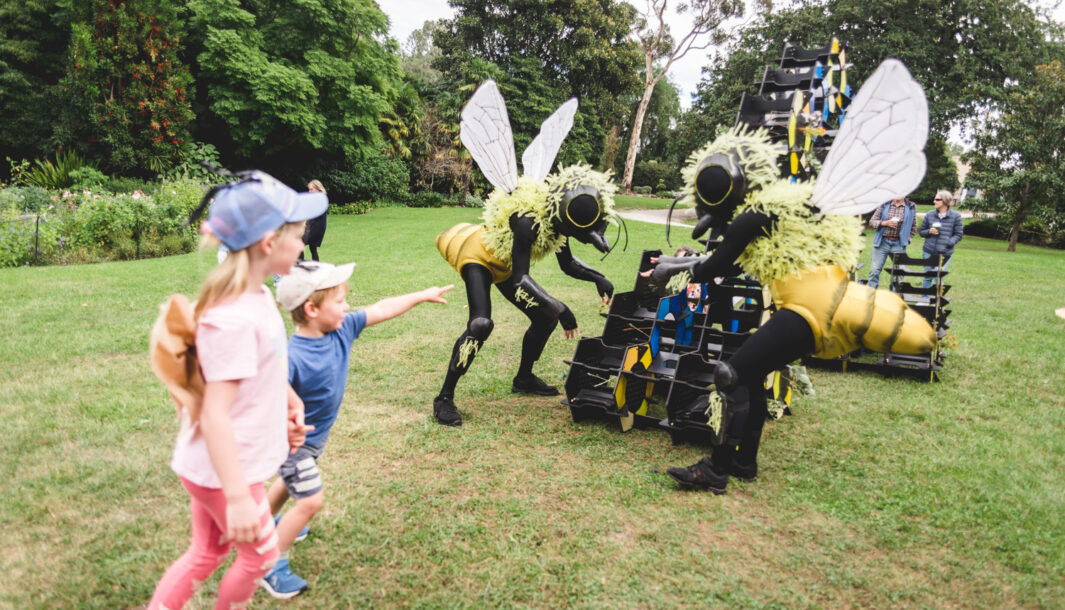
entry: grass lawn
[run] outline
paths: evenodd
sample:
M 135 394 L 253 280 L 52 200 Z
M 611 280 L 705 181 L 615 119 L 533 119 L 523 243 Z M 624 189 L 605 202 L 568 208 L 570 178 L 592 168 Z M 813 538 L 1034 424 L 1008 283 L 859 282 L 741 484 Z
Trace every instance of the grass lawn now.
M 355 345 L 345 404 L 322 462 L 328 497 L 308 539 L 295 546 L 291 564 L 312 586 L 286 608 L 375 606 L 462 607 L 1055 607 L 1065 599 L 1065 322 L 1052 312 L 1065 304 L 1065 252 L 1022 246 L 1008 254 L 1002 242 L 966 237 L 952 263 L 953 327 L 942 384 L 930 384 L 866 374 L 812 371 L 817 393 L 794 406 L 795 415 L 766 425 L 757 483 L 732 483 L 726 496 L 679 492 L 663 470 L 698 460 L 706 448 L 670 445 L 667 435 L 648 431 L 620 432 L 604 423 L 575 423 L 556 399 L 515 397 L 509 391 L 526 318 L 495 294 L 495 332 L 457 391 L 465 426 L 447 429 L 431 421 L 431 406 L 455 338 L 466 325 L 465 296 L 460 284 L 447 306 L 427 305 L 367 331 Z M 83 266 L 1 269 L 0 415 L 5 423 L 0 521 L 4 534 L 0 607 L 137 607 L 147 602 L 158 578 L 188 543 L 188 498 L 167 465 L 177 428 L 173 406 L 149 368 L 146 347 L 157 304 L 174 291 L 192 295 L 215 261 L 213 251 L 162 259 Z M 476 220 L 479 210 L 386 208 L 361 216 L 332 216 L 322 253 L 331 262 L 357 261 L 350 300 L 358 306 L 394 294 L 460 280 L 435 251 L 433 237 L 455 222 Z M 604 271 L 621 292 L 631 287 L 641 249 L 664 246 L 664 226 L 629 222 L 630 248 L 604 260 L 583 245 L 574 249 L 585 261 Z M 550 259 L 533 268 L 537 281 L 572 307 L 586 337 L 602 331 L 594 287 L 565 277 Z M 558 333 L 550 341 L 537 372 L 560 383 L 575 345 Z M 220 570 L 190 607 L 209 607 Z M 273 600 L 260 591 L 251 606 L 274 607 Z
M 668 209 L 673 203 L 673 198 L 662 198 L 654 196 L 628 195 L 614 195 L 616 209 L 622 210 L 641 209 Z

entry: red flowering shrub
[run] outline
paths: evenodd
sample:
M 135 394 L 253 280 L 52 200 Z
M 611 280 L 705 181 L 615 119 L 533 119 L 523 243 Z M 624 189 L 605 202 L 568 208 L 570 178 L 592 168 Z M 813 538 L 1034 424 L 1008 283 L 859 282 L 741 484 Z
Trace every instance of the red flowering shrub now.
M 179 22 L 172 3 L 155 0 L 93 0 L 92 21 L 74 23 L 71 43 L 72 66 L 66 85 L 75 98 L 83 103 L 83 123 L 79 136 L 97 156 L 107 160 L 112 170 L 127 173 L 158 174 L 181 161 L 189 137 L 189 127 L 193 114 L 185 95 L 193 80 L 188 69 L 179 59 L 180 40 L 170 25 Z

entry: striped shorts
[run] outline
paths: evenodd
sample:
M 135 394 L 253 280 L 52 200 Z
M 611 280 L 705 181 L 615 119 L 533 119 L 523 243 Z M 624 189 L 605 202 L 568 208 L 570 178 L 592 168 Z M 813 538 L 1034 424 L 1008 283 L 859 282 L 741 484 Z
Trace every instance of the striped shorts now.
M 293 454 L 289 456 L 279 469 L 278 473 L 285 485 L 290 497 L 298 499 L 311 496 L 322 490 L 323 482 L 316 462 L 325 449 L 308 445 L 303 445 Z

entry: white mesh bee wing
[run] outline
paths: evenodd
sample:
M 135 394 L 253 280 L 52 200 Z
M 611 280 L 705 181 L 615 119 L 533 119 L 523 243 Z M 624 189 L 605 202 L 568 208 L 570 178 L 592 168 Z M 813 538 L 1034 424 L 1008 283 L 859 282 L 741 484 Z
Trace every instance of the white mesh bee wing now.
M 480 85 L 462 110 L 460 126 L 460 140 L 469 151 L 486 178 L 496 187 L 512 193 L 518 186 L 518 176 L 512 132 L 504 100 L 493 80 L 487 80 Z
M 523 171 L 525 176 L 537 181 L 543 181 L 550 171 L 562 142 L 572 127 L 578 104 L 577 98 L 570 98 L 542 123 L 540 132 L 529 145 L 524 152 L 522 158 Z
M 810 202 L 826 213 L 841 215 L 862 214 L 891 199 L 907 195 L 919 185 L 925 174 L 926 162 L 923 150 L 928 134 L 928 106 L 923 90 L 900 61 L 890 58 L 884 61 L 862 87 L 847 111 L 844 123 L 832 146 L 814 186 Z

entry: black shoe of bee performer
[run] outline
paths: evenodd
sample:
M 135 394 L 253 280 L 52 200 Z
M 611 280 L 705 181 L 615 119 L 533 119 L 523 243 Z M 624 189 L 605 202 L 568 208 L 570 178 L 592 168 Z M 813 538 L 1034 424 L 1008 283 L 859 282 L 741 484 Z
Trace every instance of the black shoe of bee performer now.
M 729 477 L 728 473 L 718 474 L 713 470 L 709 457 L 704 457 L 697 463 L 685 468 L 674 467 L 668 468 L 667 473 L 683 487 L 687 488 L 713 492 L 715 494 L 725 494 Z
M 448 426 L 462 426 L 462 419 L 453 400 L 449 397 L 443 397 L 439 396 L 434 400 L 433 409 L 434 416 L 440 424 Z
M 752 482 L 757 480 L 757 461 L 746 465 L 733 461 L 729 468 L 729 474 L 733 477 L 744 482 Z
M 515 377 L 512 381 L 512 393 L 530 394 L 544 396 L 555 396 L 559 395 L 559 391 L 557 387 L 549 385 L 535 375 L 530 375 L 527 377 Z

